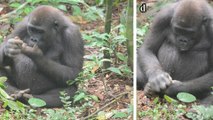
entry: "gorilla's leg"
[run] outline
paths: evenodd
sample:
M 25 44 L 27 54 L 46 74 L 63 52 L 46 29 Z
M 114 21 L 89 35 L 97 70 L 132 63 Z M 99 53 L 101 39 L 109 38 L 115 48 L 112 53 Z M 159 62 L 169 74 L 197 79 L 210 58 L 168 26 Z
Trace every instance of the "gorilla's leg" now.
M 10 77 L 10 72 L 7 71 L 7 69 L 3 68 L 0 67 L 0 77 L 6 76 L 5 77 L 7 76 L 7 80 L 8 79 L 5 83 L 6 88 L 5 89 L 5 90 L 9 95 L 14 93 L 19 90 L 19 89 L 14 86 L 14 84 L 13 84 L 8 80 L 12 79 Z
M 10 95 L 16 93 L 14 92 L 18 91 L 20 90 L 13 85 L 15 84 L 13 84 L 8 81 L 5 82 L 6 87 L 5 91 Z
M 38 98 L 39 98 L 45 101 L 47 105 L 44 107 L 60 107 L 64 104 L 60 101 L 62 100 L 59 98 L 61 90 L 62 91 L 64 91 L 68 94 L 66 95 L 73 97 L 71 96 L 75 96 L 74 95 L 77 90 L 77 87 L 73 85 L 73 86 L 68 87 L 70 88 L 60 88 L 54 89 L 39 95 L 33 95 L 33 97 Z
M 201 104 L 208 105 L 213 105 L 213 95 L 209 95 L 209 96 L 201 100 Z

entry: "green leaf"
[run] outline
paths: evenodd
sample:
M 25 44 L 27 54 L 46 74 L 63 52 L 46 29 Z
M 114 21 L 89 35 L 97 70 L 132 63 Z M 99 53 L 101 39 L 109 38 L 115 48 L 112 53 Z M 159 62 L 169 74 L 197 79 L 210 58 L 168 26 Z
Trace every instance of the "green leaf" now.
M 5 89 L 5 85 L 4 84 L 0 82 L 0 88 L 1 88 Z
M 31 3 L 33 0 L 29 0 L 25 1 Z
M 194 105 L 193 107 L 192 105 L 192 110 L 189 111 L 186 115 L 187 118 L 191 118 L 192 120 L 196 118 L 196 120 L 200 119 L 205 120 L 213 120 L 213 107 L 212 105 L 208 106 L 198 105 Z
M 17 2 L 10 4 L 10 7 L 17 8 L 20 6 L 21 6 L 21 4 Z
M 98 111 L 98 114 L 96 118 L 98 120 L 106 120 L 106 113 L 104 111 L 100 111 L 99 113 Z
M 125 118 L 129 116 L 125 113 L 123 112 L 116 112 L 113 117 L 114 118 Z
M 65 5 L 58 5 L 57 8 L 64 11 L 67 11 L 67 9 Z
M 99 100 L 97 96 L 93 95 L 89 95 L 89 97 L 93 99 L 94 101 L 99 102 Z
M 74 97 L 74 102 L 80 101 L 82 99 L 86 97 L 85 93 L 81 92 L 81 93 Z
M 7 77 L 0 77 L 0 88 L 3 88 L 4 90 L 5 86 L 4 84 L 7 79 Z
M 10 98 L 10 97 L 1 87 L 0 90 L 0 95 L 1 95 L 5 98 Z
M 37 98 L 30 98 L 28 101 L 29 104 L 34 107 L 41 107 L 46 106 L 46 102 L 44 100 Z
M 20 110 L 19 107 L 18 107 L 16 102 L 11 100 L 7 100 L 7 102 L 6 100 L 3 106 L 6 107 L 8 106 L 10 109 L 15 110 Z
M 27 106 L 26 105 L 19 101 L 16 101 L 16 103 L 19 108 L 23 108 Z
M 159 101 L 159 97 L 156 97 L 153 101 L 154 104 L 157 104 Z
M 3 41 L 3 37 L 4 36 L 0 35 L 0 43 L 4 42 Z
M 174 99 L 166 95 L 164 95 L 164 98 L 167 102 L 172 103 L 177 103 L 177 100 Z
M 33 0 L 32 3 L 33 5 L 41 2 L 45 0 Z
M 181 92 L 177 94 L 177 98 L 181 101 L 186 103 L 190 103 L 196 101 L 196 97 L 193 95 L 189 93 L 183 92 Z
M 119 52 L 116 54 L 117 56 L 120 60 L 125 61 L 127 60 L 127 57 L 122 53 Z
M 114 37 L 113 40 L 118 42 L 119 43 L 124 43 L 122 42 L 126 41 L 127 38 L 123 35 L 121 35 Z
M 98 6 L 103 5 L 104 4 L 104 0 L 96 0 L 96 4 L 98 4 Z
M 144 36 L 148 30 L 148 28 L 149 24 L 147 23 L 141 28 L 143 29 L 137 29 L 137 35 Z
M 78 6 L 74 5 L 72 6 L 73 12 L 73 14 L 74 16 L 81 15 L 82 11 L 81 13 L 81 8 Z
M 101 62 L 113 62 L 109 59 L 101 59 Z
M 122 74 L 119 68 L 111 67 L 106 70 L 108 70 L 117 74 L 122 75 Z
M 0 83 L 4 83 L 7 79 L 7 77 L 0 77 Z
M 126 65 L 128 64 L 123 64 L 125 65 L 122 65 L 118 68 L 122 71 L 121 72 L 127 76 L 128 76 L 132 75 L 132 71 L 129 66 Z
M 127 111 L 128 110 L 127 112 L 129 113 L 133 113 L 134 105 L 130 104 L 129 103 L 128 107 Z
M 32 7 L 25 7 L 24 9 L 24 13 L 27 14 L 28 14 L 32 11 Z

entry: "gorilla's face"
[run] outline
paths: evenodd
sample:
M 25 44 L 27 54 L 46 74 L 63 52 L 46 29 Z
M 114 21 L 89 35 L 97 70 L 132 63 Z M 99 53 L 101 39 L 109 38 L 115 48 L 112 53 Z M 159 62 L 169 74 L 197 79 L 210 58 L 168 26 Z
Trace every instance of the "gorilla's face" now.
M 43 23 L 38 20 L 39 21 L 39 22 L 36 21 L 37 19 L 33 18 L 31 19 L 29 19 L 27 26 L 27 31 L 29 35 L 30 39 L 28 42 L 29 46 L 34 46 L 35 44 L 38 45 L 39 48 L 43 50 L 48 48 L 52 43 L 53 42 L 57 39 L 58 35 L 58 25 L 56 20 L 52 20 L 48 22 L 50 23 L 43 22 L 45 23 Z
M 202 27 L 201 29 L 202 24 L 198 24 L 190 26 L 186 26 L 184 22 L 181 22 L 173 20 L 171 24 L 172 30 L 172 32 L 174 36 L 175 40 L 175 44 L 177 48 L 181 51 L 187 51 L 191 49 L 195 44 L 199 42 L 201 31 Z

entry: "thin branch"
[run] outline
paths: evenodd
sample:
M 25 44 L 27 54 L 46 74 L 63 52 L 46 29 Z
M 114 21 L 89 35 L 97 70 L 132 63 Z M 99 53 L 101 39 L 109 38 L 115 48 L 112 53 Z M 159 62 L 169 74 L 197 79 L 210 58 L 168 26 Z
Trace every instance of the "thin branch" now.
M 103 110 L 107 107 L 112 104 L 118 100 L 123 96 L 126 94 L 131 93 L 129 92 L 124 92 L 122 93 L 121 93 L 111 100 L 111 102 L 110 102 L 96 111 L 93 113 L 84 118 L 80 119 L 82 120 L 86 120 L 94 116 L 99 112 Z
M 24 7 L 29 3 L 27 2 L 24 3 L 16 9 L 8 13 L 3 15 L 0 17 L 0 21 L 9 17 L 14 14 L 16 14 L 18 10 L 22 9 Z

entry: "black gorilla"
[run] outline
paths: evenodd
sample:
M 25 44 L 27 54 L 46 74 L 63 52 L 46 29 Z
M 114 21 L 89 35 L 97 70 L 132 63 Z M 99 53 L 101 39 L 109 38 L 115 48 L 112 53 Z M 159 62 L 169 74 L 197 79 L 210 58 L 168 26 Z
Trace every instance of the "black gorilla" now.
M 197 98 L 202 99 L 204 103 L 213 104 L 213 98 L 211 94 L 211 88 L 213 85 L 213 40 L 212 23 L 213 13 L 212 9 L 205 0 L 183 0 L 169 6 L 158 13 L 152 25 L 151 30 L 149 34 L 146 38 L 143 45 L 139 48 L 138 53 L 137 80 L 137 84 L 138 88 L 144 88 L 145 94 L 166 94 L 172 97 L 176 96 L 178 92 L 188 92 L 194 94 Z
M 40 98 L 47 102 L 47 107 L 58 107 L 63 106 L 59 98 L 59 92 L 64 90 L 69 94 L 67 95 L 73 96 L 77 89 L 77 85 L 68 86 L 67 83 L 68 80 L 74 80 L 82 69 L 84 50 L 83 45 L 83 41 L 81 35 L 77 26 L 75 25 L 65 16 L 59 10 L 49 6 L 41 6 L 37 8 L 15 27 L 15 29 L 0 46 L 0 62 L 1 74 L 8 76 L 8 86 L 6 91 L 10 94 L 12 94 L 16 91 L 24 90 L 29 88 L 30 90 L 29 94 L 32 94 L 33 97 Z M 9 69 L 7 69 L 9 65 Z

